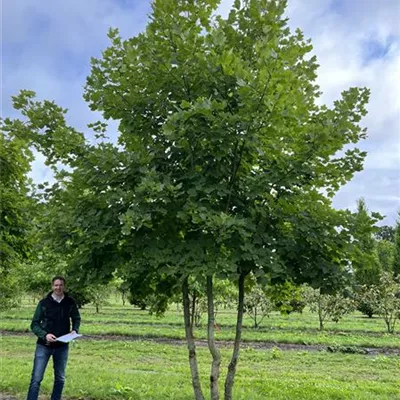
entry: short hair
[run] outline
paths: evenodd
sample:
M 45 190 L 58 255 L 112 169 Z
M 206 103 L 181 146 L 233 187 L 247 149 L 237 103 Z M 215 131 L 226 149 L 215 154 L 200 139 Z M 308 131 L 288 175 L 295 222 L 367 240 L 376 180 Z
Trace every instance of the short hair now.
M 56 276 L 52 278 L 51 282 L 53 285 L 55 281 L 58 280 L 62 280 L 65 286 L 66 282 L 66 281 L 64 277 L 62 276 Z

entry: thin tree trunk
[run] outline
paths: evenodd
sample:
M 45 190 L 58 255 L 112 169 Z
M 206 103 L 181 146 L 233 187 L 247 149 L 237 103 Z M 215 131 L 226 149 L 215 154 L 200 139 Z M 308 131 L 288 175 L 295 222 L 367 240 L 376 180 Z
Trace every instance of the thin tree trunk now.
M 190 328 L 193 336 L 193 330 L 195 325 L 196 305 L 196 300 L 197 300 L 195 292 L 194 292 L 192 296 L 191 310 L 190 315 Z
M 319 330 L 322 331 L 323 331 L 324 327 L 324 321 L 323 317 L 319 312 Z
M 213 359 L 212 364 L 210 378 L 210 391 L 212 400 L 219 400 L 219 392 L 218 383 L 220 370 L 221 358 L 220 353 L 216 346 L 214 334 L 215 321 L 214 310 L 213 287 L 213 280 L 212 276 L 207 276 L 207 292 L 208 314 L 208 346 Z
M 204 397 L 201 388 L 196 355 L 196 348 L 193 333 L 190 315 L 190 305 L 188 285 L 188 280 L 186 277 L 182 286 L 184 319 L 186 338 L 188 347 L 189 355 L 189 361 L 192 379 L 192 385 L 194 390 L 195 400 L 204 400 Z
M 318 307 L 319 325 L 319 330 L 322 331 L 324 330 L 324 322 L 325 316 L 323 314 L 322 306 L 320 302 L 320 299 L 318 299 Z
M 237 318 L 236 331 L 233 354 L 230 363 L 229 363 L 227 376 L 225 382 L 225 393 L 224 400 L 232 400 L 232 392 L 236 370 L 236 366 L 238 361 L 242 328 L 243 317 L 244 301 L 244 282 L 246 274 L 242 272 L 239 277 L 239 281 L 238 284 L 239 288 L 238 303 L 238 309 Z

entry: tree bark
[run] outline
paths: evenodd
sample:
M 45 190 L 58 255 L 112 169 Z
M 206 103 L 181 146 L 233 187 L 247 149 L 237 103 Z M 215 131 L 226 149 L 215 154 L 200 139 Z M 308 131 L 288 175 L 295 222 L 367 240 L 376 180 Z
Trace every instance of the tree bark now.
M 227 376 L 225 382 L 225 391 L 224 400 L 232 400 L 232 392 L 236 370 L 236 366 L 238 361 L 242 328 L 243 317 L 244 303 L 244 282 L 246 274 L 242 272 L 239 277 L 238 286 L 239 291 L 238 300 L 238 307 L 236 331 L 233 354 L 230 363 L 229 363 Z
M 220 353 L 216 346 L 214 334 L 215 332 L 215 318 L 214 309 L 213 286 L 213 280 L 212 276 L 207 276 L 207 293 L 208 315 L 208 347 L 213 359 L 211 368 L 210 381 L 210 388 L 211 400 L 219 400 L 219 390 L 218 385 L 220 370 L 221 358 Z
M 195 400 L 205 400 L 201 389 L 201 385 L 199 375 L 196 354 L 196 348 L 193 333 L 190 315 L 190 305 L 188 284 L 188 280 L 186 277 L 182 285 L 183 303 L 184 319 L 185 327 L 185 331 L 189 354 L 189 361 L 192 379 L 192 384 L 194 391 Z
M 193 335 L 193 330 L 195 325 L 196 305 L 196 295 L 197 294 L 193 293 L 192 298 L 191 308 L 190 317 L 190 329 L 192 333 L 192 337 Z
M 318 303 L 318 307 L 319 325 L 319 330 L 322 331 L 324 330 L 324 322 L 325 316 L 323 315 L 322 306 L 319 298 Z

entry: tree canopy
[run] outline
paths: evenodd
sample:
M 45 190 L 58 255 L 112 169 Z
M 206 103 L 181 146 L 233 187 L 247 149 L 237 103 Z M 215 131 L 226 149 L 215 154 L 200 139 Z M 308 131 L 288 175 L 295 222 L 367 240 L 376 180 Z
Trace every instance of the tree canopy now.
M 160 274 L 171 272 L 237 274 L 238 265 L 247 270 L 260 268 L 282 282 L 289 276 L 299 282 L 311 281 L 315 286 L 330 286 L 346 259 L 343 252 L 349 235 L 346 227 L 349 223 L 347 214 L 333 209 L 329 198 L 361 168 L 365 154 L 354 147 L 338 155 L 344 147 L 365 137 L 365 131 L 357 124 L 366 112 L 365 107 L 369 93 L 367 89 L 351 88 L 330 108 L 315 103 L 321 92 L 315 83 L 317 66 L 316 58 L 308 56 L 312 47 L 299 30 L 291 34 L 283 17 L 285 2 L 251 1 L 242 6 L 236 2 L 228 18 L 211 18 L 217 2 L 154 1 L 151 20 L 145 32 L 123 42 L 116 29 L 110 31 L 111 46 L 103 52 L 103 59 L 92 59 L 92 72 L 87 81 L 85 96 L 92 110 L 103 112 L 104 117 L 119 120 L 119 148 L 108 143 L 88 147 L 73 164 L 74 170 L 64 178 L 65 189 L 58 200 L 73 213 L 60 222 L 80 256 L 79 263 L 84 263 L 96 273 L 99 259 L 104 267 L 108 260 L 122 255 L 130 271 Z M 98 123 L 96 127 L 100 132 L 106 128 Z

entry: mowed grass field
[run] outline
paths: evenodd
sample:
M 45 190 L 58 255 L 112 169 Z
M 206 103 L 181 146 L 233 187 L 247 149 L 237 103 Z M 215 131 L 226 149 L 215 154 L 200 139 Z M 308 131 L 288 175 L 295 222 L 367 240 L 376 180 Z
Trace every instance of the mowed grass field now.
M 296 344 L 330 346 L 359 346 L 368 348 L 385 347 L 389 349 L 400 349 L 400 333 L 386 334 L 384 321 L 379 317 L 367 318 L 358 313 L 345 316 L 339 323 L 326 322 L 326 329 L 320 333 L 318 329 L 318 318 L 316 314 L 305 311 L 301 314 L 295 313 L 285 316 L 275 312 L 265 319 L 259 328 L 254 329 L 252 320 L 245 314 L 242 338 L 243 342 L 266 342 L 280 344 L 291 343 Z M 117 303 L 110 306 L 102 307 L 97 314 L 94 307 L 88 305 L 81 309 L 82 319 L 82 332 L 86 335 L 102 335 L 129 336 L 142 339 L 163 338 L 184 340 L 185 335 L 181 308 L 173 307 L 162 317 L 156 317 L 143 310 L 136 309 L 129 305 L 123 306 Z M 30 332 L 30 322 L 36 305 L 24 302 L 21 308 L 10 310 L 1 314 L 0 323 L 0 329 L 13 332 Z M 221 310 L 217 315 L 216 319 L 220 329 L 216 330 L 216 340 L 234 340 L 236 316 L 235 310 Z M 207 339 L 205 314 L 202 326 L 195 329 L 197 339 Z
M 382 320 L 378 318 L 368 319 L 359 314 L 347 316 L 337 324 L 328 321 L 325 332 L 317 331 L 318 321 L 315 314 L 305 313 L 286 316 L 275 313 L 265 320 L 259 329 L 252 328 L 252 321 L 247 316 L 244 322 L 243 341 L 234 388 L 234 399 L 400 399 L 400 334 L 388 335 Z M 178 308 L 172 308 L 161 319 L 127 305 L 114 304 L 101 309 L 98 315 L 90 305 L 81 309 L 82 319 L 81 333 L 86 336 L 71 345 L 65 392 L 65 399 L 193 399 L 187 349 L 184 342 L 177 344 L 184 336 L 182 313 Z M 0 328 L 3 332 L 0 344 L 0 392 L 13 394 L 23 400 L 29 383 L 36 337 L 28 331 L 34 308 L 33 304 L 24 303 L 21 308 L 1 313 Z M 221 369 L 221 391 L 231 352 L 230 342 L 234 336 L 235 311 L 223 310 L 216 317 L 221 329 L 217 331 L 217 340 L 224 341 L 220 344 L 223 362 Z M 211 358 L 207 347 L 198 346 L 198 359 L 203 381 L 203 391 L 208 399 L 208 376 Z M 52 369 L 50 365 L 42 386 L 42 394 L 50 395 L 52 383 Z M 288 343 L 313 346 L 292 350 L 285 350 Z M 203 326 L 196 329 L 196 337 L 206 339 L 206 330 Z M 369 354 L 348 354 L 339 351 L 362 352 L 367 347 Z M 340 350 L 333 353 L 328 351 L 328 346 Z M 166 339 L 163 344 L 154 340 Z M 102 335 L 102 341 L 93 335 Z

